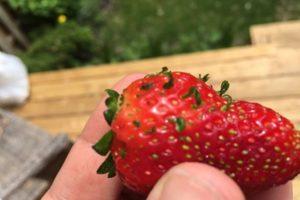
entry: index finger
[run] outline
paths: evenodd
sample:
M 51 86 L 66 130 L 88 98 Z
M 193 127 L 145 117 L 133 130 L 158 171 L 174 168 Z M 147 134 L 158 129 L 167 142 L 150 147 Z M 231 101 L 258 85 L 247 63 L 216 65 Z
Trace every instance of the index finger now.
M 70 152 L 65 162 L 54 181 L 54 182 L 43 198 L 45 200 L 71 199 L 74 200 L 79 199 L 92 200 L 96 199 L 103 200 L 116 199 L 120 191 L 120 185 L 119 180 L 117 177 L 109 179 L 104 175 L 97 175 L 96 172 L 99 166 L 104 160 L 105 158 L 98 155 L 91 147 L 98 140 L 110 129 L 103 116 L 103 111 L 106 109 L 103 100 L 97 107 L 88 121 L 81 135 L 75 143 Z M 134 74 L 126 77 L 116 84 L 113 89 L 121 92 L 121 90 L 129 85 L 133 81 L 144 76 L 141 74 Z

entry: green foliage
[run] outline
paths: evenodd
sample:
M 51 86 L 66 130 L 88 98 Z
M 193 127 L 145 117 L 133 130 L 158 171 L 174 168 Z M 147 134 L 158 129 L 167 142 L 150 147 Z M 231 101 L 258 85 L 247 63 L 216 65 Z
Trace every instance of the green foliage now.
M 30 71 L 40 71 L 70 67 L 94 63 L 103 63 L 114 62 L 198 51 L 248 44 L 250 42 L 249 35 L 249 27 L 254 24 L 266 23 L 276 21 L 300 18 L 300 0 L 274 0 L 270 1 L 262 0 L 175 0 L 168 1 L 156 0 L 81 0 L 74 1 L 70 0 L 8 0 L 12 8 L 21 11 L 21 24 L 33 41 L 32 45 L 28 52 L 21 56 L 29 67 Z M 61 13 L 65 14 L 70 22 L 64 25 L 57 25 L 57 16 Z
M 124 1 L 113 1 L 111 8 L 102 13 L 105 24 L 101 29 L 100 36 L 103 42 L 104 60 L 108 62 L 135 59 L 186 52 L 212 49 L 247 43 L 249 40 L 248 29 L 250 25 L 258 23 L 265 23 L 273 20 L 276 12 L 276 1 L 268 1 L 258 0 L 254 1 L 244 0 L 217 0 L 213 1 L 203 0 L 174 0 L 170 1 L 152 0 L 146 0 Z
M 9 5 L 14 9 L 18 10 L 19 11 L 24 14 L 29 14 L 37 16 L 45 16 L 49 17 L 52 14 L 56 14 L 67 13 L 71 11 L 69 10 L 74 10 L 76 6 L 76 0 L 75 2 L 71 0 L 8 0 Z
M 54 69 L 57 69 L 73 67 L 84 64 L 90 62 L 95 55 L 96 47 L 94 42 L 95 40 L 91 31 L 88 27 L 81 26 L 74 22 L 69 22 L 62 25 L 58 25 L 55 29 L 42 36 L 35 41 L 30 48 L 26 53 L 20 55 L 23 60 L 27 66 L 30 72 L 43 71 Z

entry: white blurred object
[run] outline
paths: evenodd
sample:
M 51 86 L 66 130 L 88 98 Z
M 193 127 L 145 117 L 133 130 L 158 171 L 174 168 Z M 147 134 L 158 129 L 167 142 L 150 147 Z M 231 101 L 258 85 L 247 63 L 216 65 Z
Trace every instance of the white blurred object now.
M 26 99 L 29 95 L 29 87 L 28 76 L 25 65 L 24 65 L 20 59 L 15 56 L 7 54 L 0 52 L 0 106 L 9 105 L 22 104 Z

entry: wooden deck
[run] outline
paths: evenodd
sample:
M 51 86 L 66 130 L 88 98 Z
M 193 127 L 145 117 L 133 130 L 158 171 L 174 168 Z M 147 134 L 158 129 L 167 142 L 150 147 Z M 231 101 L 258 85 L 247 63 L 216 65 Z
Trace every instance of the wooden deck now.
M 138 72 L 158 72 L 162 66 L 167 66 L 172 70 L 183 70 L 194 74 L 205 73 L 210 73 L 212 77 L 212 84 L 217 88 L 221 81 L 225 79 L 231 82 L 230 94 L 235 98 L 257 101 L 278 111 L 293 121 L 299 129 L 300 124 L 300 22 L 292 22 L 288 23 L 255 26 L 251 30 L 251 34 L 254 45 L 221 50 L 186 54 L 117 64 L 96 66 L 53 72 L 30 74 L 31 90 L 31 96 L 28 102 L 23 106 L 12 111 L 54 134 L 61 132 L 67 133 L 74 140 L 80 133 L 90 114 L 104 93 L 104 88 L 109 88 L 122 77 L 128 74 Z M 300 182 L 298 178 L 294 183 L 296 200 L 300 200 Z

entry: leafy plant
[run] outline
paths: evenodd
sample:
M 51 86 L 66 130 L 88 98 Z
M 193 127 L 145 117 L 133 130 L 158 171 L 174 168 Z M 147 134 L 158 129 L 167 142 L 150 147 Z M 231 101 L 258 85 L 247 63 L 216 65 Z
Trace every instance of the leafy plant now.
M 245 0 L 229 0 L 225 1 L 221 0 L 210 1 L 204 0 L 187 0 L 183 1 L 179 0 L 166 1 L 154 0 L 137 0 L 133 3 L 130 1 L 122 1 L 113 1 L 109 9 L 102 11 L 104 24 L 101 28 L 99 37 L 104 41 L 102 45 L 104 56 L 104 61 L 109 62 L 136 59 L 187 52 L 219 48 L 248 43 L 249 41 L 248 29 L 250 25 L 258 23 L 265 23 L 273 20 L 276 12 L 276 1 L 267 1 L 257 0 L 253 1 Z
M 49 17 L 50 15 L 55 13 L 56 14 L 67 13 L 71 11 L 69 10 L 75 10 L 76 4 L 76 0 L 75 2 L 71 0 L 8 0 L 9 5 L 14 9 L 18 10 L 24 14 L 29 14 L 37 16 Z
M 94 44 L 95 39 L 89 27 L 81 26 L 74 22 L 69 22 L 62 25 L 58 25 L 55 29 L 51 31 L 47 34 L 41 37 L 34 42 L 28 51 L 20 55 L 24 61 L 28 68 L 30 72 L 41 71 L 73 67 L 87 63 L 91 61 L 95 57 L 96 47 L 95 42 Z

